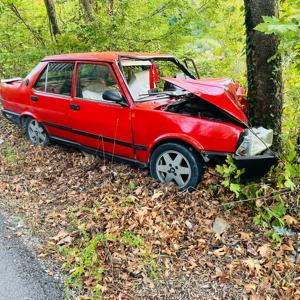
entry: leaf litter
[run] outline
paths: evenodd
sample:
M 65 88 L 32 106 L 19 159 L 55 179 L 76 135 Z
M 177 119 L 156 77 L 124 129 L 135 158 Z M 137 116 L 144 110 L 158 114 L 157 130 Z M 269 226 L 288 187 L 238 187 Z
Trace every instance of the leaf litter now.
M 192 193 L 181 192 L 173 185 L 163 185 L 150 178 L 148 171 L 106 160 L 58 145 L 45 148 L 31 146 L 21 131 L 0 117 L 0 133 L 4 142 L 0 145 L 0 202 L 2 208 L 23 216 L 33 233 L 45 242 L 39 253 L 39 257 L 51 257 L 62 269 L 65 274 L 70 298 L 79 299 L 281 299 L 296 299 L 300 297 L 299 284 L 299 263 L 291 261 L 290 257 L 296 250 L 299 239 L 299 221 L 288 214 L 285 219 L 297 234 L 284 237 L 282 244 L 275 247 L 261 228 L 254 225 L 252 221 L 254 214 L 248 205 L 243 203 L 228 211 L 220 203 L 233 200 L 233 195 L 219 185 L 219 178 L 212 169 L 207 172 L 197 190 Z M 1 153 L 1 147 L 8 147 L 14 151 L 9 160 Z

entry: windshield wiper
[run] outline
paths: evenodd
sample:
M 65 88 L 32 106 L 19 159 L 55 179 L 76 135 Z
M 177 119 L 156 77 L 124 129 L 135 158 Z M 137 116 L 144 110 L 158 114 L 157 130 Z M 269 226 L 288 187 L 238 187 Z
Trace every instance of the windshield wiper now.
M 164 91 L 162 92 L 152 93 L 142 94 L 138 95 L 141 96 L 145 96 L 137 99 L 139 100 L 136 101 L 139 101 L 147 98 L 150 97 L 164 96 L 179 97 L 184 95 L 188 93 L 189 92 L 183 91 Z
M 170 96 L 170 94 L 163 92 L 159 93 L 151 94 L 141 94 L 138 96 L 145 96 L 137 99 L 139 100 L 136 101 L 140 101 L 142 100 L 150 97 L 165 96 Z

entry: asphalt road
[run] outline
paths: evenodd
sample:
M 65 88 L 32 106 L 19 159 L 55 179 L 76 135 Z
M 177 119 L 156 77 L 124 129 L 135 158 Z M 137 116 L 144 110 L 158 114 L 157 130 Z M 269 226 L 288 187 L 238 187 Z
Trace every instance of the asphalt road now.
M 53 300 L 57 300 L 64 299 L 64 294 L 58 282 L 53 277 L 48 275 L 45 270 L 37 259 L 33 251 L 28 246 L 23 243 L 21 238 L 16 236 L 16 232 L 10 225 L 5 217 L 0 212 L 0 300 L 42 300 L 46 299 Z

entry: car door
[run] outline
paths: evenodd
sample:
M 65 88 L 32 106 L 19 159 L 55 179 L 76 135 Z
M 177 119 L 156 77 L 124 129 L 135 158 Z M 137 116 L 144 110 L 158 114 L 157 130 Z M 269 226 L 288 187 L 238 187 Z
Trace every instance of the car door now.
M 105 90 L 117 90 L 122 93 L 119 87 L 117 79 L 110 64 L 90 62 L 79 62 L 76 67 L 76 79 L 74 92 L 74 96 L 71 101 L 70 108 L 70 117 L 72 129 L 78 143 L 98 150 L 100 153 L 103 152 L 129 158 L 134 158 L 134 154 L 131 123 L 131 112 L 130 107 L 125 107 L 113 101 L 104 100 L 102 96 Z
M 42 123 L 50 136 L 71 140 L 74 138 L 71 129 L 69 116 L 72 85 L 72 79 L 75 67 L 75 62 L 49 62 L 36 81 L 31 91 L 30 99 L 32 112 Z

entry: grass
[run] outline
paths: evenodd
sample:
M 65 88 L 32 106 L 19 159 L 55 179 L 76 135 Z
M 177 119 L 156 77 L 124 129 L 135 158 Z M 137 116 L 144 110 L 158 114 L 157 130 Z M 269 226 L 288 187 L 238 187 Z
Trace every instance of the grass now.
M 66 297 L 71 298 L 70 290 L 74 289 L 79 293 L 83 293 L 87 285 L 91 292 L 93 299 L 97 299 L 101 298 L 101 286 L 104 269 L 104 264 L 101 258 L 101 251 L 104 247 L 104 243 L 108 242 L 119 243 L 131 248 L 138 249 L 141 257 L 141 262 L 145 267 L 150 278 L 156 283 L 160 280 L 159 269 L 152 253 L 146 248 L 143 238 L 128 231 L 125 231 L 118 236 L 114 236 L 109 234 L 97 234 L 91 239 L 89 233 L 81 229 L 81 234 L 82 238 L 76 246 L 69 246 L 65 245 L 59 247 L 59 252 L 64 258 L 65 262 L 63 266 L 69 273 L 65 279 L 67 289 L 66 292 Z
M 13 147 L 7 144 L 4 144 L 0 146 L 0 153 L 1 155 L 7 163 L 13 163 L 17 161 L 17 157 L 18 159 L 17 153 Z

